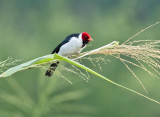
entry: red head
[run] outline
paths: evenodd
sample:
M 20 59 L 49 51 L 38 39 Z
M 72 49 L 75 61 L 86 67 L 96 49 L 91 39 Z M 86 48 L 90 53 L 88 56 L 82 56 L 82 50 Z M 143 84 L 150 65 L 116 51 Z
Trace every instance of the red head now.
M 82 32 L 82 40 L 85 42 L 93 41 L 93 40 L 90 35 L 86 32 Z

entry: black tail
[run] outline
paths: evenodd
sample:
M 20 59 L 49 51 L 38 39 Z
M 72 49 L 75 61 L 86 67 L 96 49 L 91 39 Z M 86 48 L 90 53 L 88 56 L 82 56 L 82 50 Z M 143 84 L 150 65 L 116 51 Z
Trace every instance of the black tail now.
M 56 69 L 59 63 L 59 61 L 55 62 L 57 63 L 53 63 L 49 66 L 51 67 L 46 71 L 45 76 L 51 77 L 53 74 L 53 73 Z

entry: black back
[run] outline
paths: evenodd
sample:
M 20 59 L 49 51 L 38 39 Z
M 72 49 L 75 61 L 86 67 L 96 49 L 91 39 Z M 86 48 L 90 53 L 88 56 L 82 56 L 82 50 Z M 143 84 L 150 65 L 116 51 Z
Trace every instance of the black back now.
M 57 47 L 53 50 L 51 54 L 58 53 L 60 49 L 60 47 L 68 42 L 69 42 L 72 37 L 78 37 L 80 33 L 76 33 L 72 34 L 66 37 Z

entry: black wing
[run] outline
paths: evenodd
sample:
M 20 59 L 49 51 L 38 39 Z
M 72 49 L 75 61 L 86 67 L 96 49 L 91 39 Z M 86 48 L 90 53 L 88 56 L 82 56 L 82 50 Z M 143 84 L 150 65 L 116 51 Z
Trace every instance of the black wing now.
M 73 37 L 78 37 L 80 33 L 75 33 L 73 34 L 72 34 L 66 37 L 57 47 L 53 50 L 51 54 L 58 53 L 60 49 L 60 47 L 68 42 L 69 42 L 69 40 Z

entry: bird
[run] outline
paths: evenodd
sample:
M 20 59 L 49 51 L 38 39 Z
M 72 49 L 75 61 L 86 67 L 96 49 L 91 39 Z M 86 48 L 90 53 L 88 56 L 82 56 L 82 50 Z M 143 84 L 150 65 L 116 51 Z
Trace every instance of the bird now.
M 83 50 L 90 41 L 94 41 L 93 40 L 90 35 L 86 32 L 81 32 L 83 33 L 74 33 L 69 35 L 54 49 L 51 54 L 57 53 L 58 54 L 62 56 L 69 57 L 73 55 L 78 54 Z M 48 70 L 46 71 L 45 76 L 51 77 L 53 74 L 53 73 L 56 69 L 59 63 L 59 61 L 56 62 L 51 64 Z

